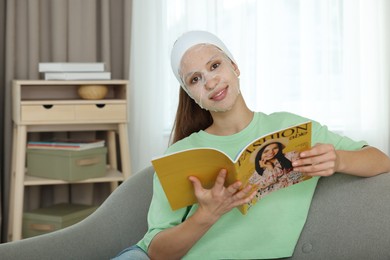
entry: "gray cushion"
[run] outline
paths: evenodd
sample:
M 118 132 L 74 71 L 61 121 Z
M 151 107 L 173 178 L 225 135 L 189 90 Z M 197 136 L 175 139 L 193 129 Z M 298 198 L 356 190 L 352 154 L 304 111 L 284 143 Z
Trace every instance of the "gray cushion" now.
M 390 260 L 390 174 L 388 173 L 369 178 L 363 178 L 341 174 L 336 174 L 330 177 L 320 179 L 313 199 L 306 224 L 297 245 L 292 259 L 309 260 L 318 259 L 383 259 Z

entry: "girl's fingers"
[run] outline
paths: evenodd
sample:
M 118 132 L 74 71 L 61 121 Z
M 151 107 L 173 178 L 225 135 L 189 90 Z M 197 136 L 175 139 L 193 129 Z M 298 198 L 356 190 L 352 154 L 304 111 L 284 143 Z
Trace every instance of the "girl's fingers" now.
M 223 189 L 224 187 L 226 177 L 227 173 L 227 170 L 225 169 L 221 169 L 217 176 L 214 186 L 214 188 L 218 189 L 219 190 Z
M 205 189 L 199 179 L 194 176 L 190 176 L 189 179 L 193 184 L 195 196 L 197 197 L 199 203 L 204 207 L 208 207 L 212 211 L 219 210 L 217 211 L 225 212 L 237 206 L 242 205 L 251 201 L 256 194 L 256 190 L 252 192 L 252 187 L 253 186 L 249 185 L 242 189 L 240 189 L 242 185 L 241 181 L 237 181 L 227 187 L 224 186 L 227 173 L 226 169 L 222 169 L 218 174 L 214 186 L 210 189 Z
M 335 170 L 335 162 L 333 161 L 329 161 L 321 163 L 313 164 L 312 164 L 296 167 L 294 167 L 294 171 L 298 171 L 311 176 L 329 176 L 333 174 Z
M 195 194 L 198 194 L 203 191 L 203 188 L 201 183 L 198 178 L 194 177 L 195 176 L 190 176 L 189 179 L 192 182 L 194 189 Z
M 242 199 L 248 196 L 248 193 L 251 191 L 252 187 L 253 186 L 249 185 L 247 186 L 243 189 L 237 192 L 234 196 L 236 199 Z
M 257 193 L 256 189 L 255 191 L 248 195 L 248 192 L 242 193 L 238 193 L 235 195 L 236 199 L 232 204 L 233 207 L 237 207 L 237 206 L 249 203 L 256 195 Z
M 325 144 L 317 144 L 309 150 L 305 151 L 300 154 L 300 158 L 294 161 L 293 164 L 294 170 L 313 176 L 317 175 L 318 176 L 327 176 L 331 175 L 335 172 L 337 156 L 333 145 Z
M 241 183 L 240 181 L 236 181 L 236 182 L 227 187 L 226 189 L 230 195 L 232 195 L 236 193 L 239 189 L 241 187 Z

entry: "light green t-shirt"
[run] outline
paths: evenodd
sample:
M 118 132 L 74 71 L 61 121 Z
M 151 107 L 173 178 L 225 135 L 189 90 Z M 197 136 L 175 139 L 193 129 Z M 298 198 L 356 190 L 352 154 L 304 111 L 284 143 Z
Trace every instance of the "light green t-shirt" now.
M 316 177 L 309 180 L 271 193 L 258 202 L 246 215 L 242 215 L 236 208 L 222 216 L 192 248 L 183 259 L 261 259 L 278 258 L 291 256 L 306 220 L 312 198 L 318 179 Z M 284 128 L 308 121 L 309 119 L 285 112 L 275 113 L 268 115 L 258 112 L 248 126 L 239 133 L 228 136 L 215 136 L 202 131 L 193 134 L 168 148 L 167 153 L 170 153 L 194 147 L 212 147 L 222 150 L 232 158 L 236 156 L 242 148 L 256 138 Z M 197 208 L 197 204 L 190 207 L 172 211 L 157 176 L 155 174 L 153 196 L 148 215 L 149 230 L 138 245 L 146 251 L 152 239 L 158 232 L 177 225 L 194 213 Z M 357 142 L 329 131 L 326 127 L 312 120 L 312 144 L 321 143 L 329 143 L 334 145 L 336 149 L 349 150 L 357 150 L 364 146 L 366 142 Z

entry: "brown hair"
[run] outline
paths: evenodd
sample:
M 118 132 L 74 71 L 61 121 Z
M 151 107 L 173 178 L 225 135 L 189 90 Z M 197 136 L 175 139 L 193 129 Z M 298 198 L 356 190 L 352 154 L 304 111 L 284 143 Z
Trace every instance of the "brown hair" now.
M 170 144 L 173 144 L 182 139 L 189 136 L 193 133 L 202 130 L 204 130 L 212 124 L 213 120 L 211 115 L 209 111 L 202 109 L 180 86 L 179 101 L 175 120 L 171 134 L 170 140 Z

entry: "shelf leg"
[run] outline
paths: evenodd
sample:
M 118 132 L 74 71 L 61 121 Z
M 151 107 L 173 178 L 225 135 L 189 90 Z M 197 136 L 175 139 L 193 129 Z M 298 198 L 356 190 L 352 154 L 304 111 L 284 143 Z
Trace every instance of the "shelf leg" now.
M 11 196 L 10 207 L 10 216 L 12 216 L 12 224 L 10 229 L 12 233 L 12 239 L 13 241 L 22 239 L 22 229 L 23 209 L 24 187 L 25 164 L 26 154 L 26 145 L 27 135 L 26 126 L 20 124 L 14 131 L 15 136 L 14 137 L 14 151 L 15 159 L 13 159 L 13 163 L 14 175 L 11 188 L 13 196 Z
M 117 162 L 117 157 L 116 144 L 115 131 L 107 131 L 108 149 L 108 162 L 110 166 L 110 168 L 114 169 L 118 169 Z
M 116 140 L 115 131 L 107 131 L 108 149 L 108 162 L 110 166 L 111 169 L 118 169 L 117 159 Z M 112 193 L 118 186 L 118 182 L 111 182 L 110 185 L 110 189 Z
M 8 234 L 7 241 L 12 241 L 13 234 L 12 233 L 13 222 L 14 214 L 13 216 L 14 202 L 15 182 L 15 175 L 16 155 L 16 147 L 17 145 L 16 138 L 18 134 L 17 128 L 15 124 L 13 126 L 13 131 L 12 152 L 12 159 L 11 166 L 10 183 L 9 206 L 8 227 Z
M 128 129 L 127 124 L 123 123 L 122 123 L 118 125 L 119 129 L 119 138 L 120 150 L 122 167 L 122 171 L 125 179 L 129 178 L 131 176 L 131 172 L 130 151 L 129 146 Z

